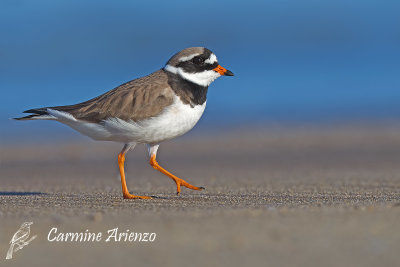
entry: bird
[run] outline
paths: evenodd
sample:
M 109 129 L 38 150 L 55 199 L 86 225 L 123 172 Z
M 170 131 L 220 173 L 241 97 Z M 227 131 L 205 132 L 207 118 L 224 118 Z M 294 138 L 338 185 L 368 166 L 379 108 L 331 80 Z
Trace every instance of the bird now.
M 178 196 L 181 191 L 181 186 L 194 190 L 201 190 L 206 188 L 195 186 L 174 175 L 159 165 L 156 159 L 158 149 L 161 142 L 183 135 L 194 127 L 201 117 L 206 107 L 208 87 L 215 80 L 221 76 L 235 76 L 232 72 L 219 65 L 216 55 L 210 50 L 204 47 L 191 47 L 182 50 L 172 56 L 162 68 L 146 76 L 129 81 L 101 95 L 87 101 L 72 105 L 36 108 L 23 111 L 31 115 L 13 119 L 20 120 L 56 120 L 95 140 L 120 142 L 124 145 L 118 156 L 118 163 L 122 187 L 122 194 L 124 199 L 151 199 L 151 196 L 142 196 L 131 194 L 128 190 L 125 177 L 124 166 L 126 152 L 134 148 L 136 144 L 146 144 L 151 166 L 173 180 L 176 184 Z
M 32 237 L 28 240 L 28 239 L 30 235 L 30 225 L 34 224 L 32 222 L 24 222 L 20 227 L 18 231 L 14 234 L 10 242 L 10 247 L 7 253 L 6 259 L 12 259 L 12 254 L 27 245 L 35 238 L 36 238 L 36 235 Z M 14 250 L 15 245 L 17 245 L 17 246 Z

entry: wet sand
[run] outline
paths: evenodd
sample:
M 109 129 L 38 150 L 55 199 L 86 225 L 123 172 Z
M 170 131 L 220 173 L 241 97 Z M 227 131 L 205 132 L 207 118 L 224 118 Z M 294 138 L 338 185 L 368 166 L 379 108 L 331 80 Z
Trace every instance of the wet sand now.
M 296 127 L 257 129 L 251 132 L 237 130 L 226 134 L 193 134 L 162 144 L 158 157 L 160 164 L 180 177 L 197 186 L 204 186 L 207 190 L 196 192 L 183 187 L 181 196 L 174 195 L 176 188 L 173 181 L 149 167 L 143 146 L 138 146 L 127 155 L 126 167 L 128 187 L 132 193 L 156 196 L 151 200 L 122 200 L 116 156 L 122 147 L 118 144 L 90 141 L 84 138 L 59 144 L 51 143 L 23 145 L 1 144 L 0 160 L 0 265 L 21 266 L 33 265 L 40 266 L 105 266 L 125 264 L 135 266 L 261 266 L 397 266 L 400 261 L 400 127 L 355 125 L 325 128 Z M 101 232 L 106 236 L 108 230 L 118 227 L 119 231 L 154 232 L 157 236 L 154 242 L 48 242 L 47 235 L 54 226 L 61 232 Z M 31 233 L 38 236 L 31 244 L 16 252 L 12 260 L 4 260 L 11 237 L 24 221 L 32 221 Z

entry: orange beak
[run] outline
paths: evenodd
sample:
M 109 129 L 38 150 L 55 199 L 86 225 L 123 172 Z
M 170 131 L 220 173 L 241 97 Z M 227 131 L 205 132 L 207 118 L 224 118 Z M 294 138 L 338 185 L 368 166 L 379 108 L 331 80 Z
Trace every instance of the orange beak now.
M 213 69 L 213 70 L 217 72 L 221 75 L 228 76 L 234 76 L 234 74 L 230 71 L 219 65 L 217 67 Z

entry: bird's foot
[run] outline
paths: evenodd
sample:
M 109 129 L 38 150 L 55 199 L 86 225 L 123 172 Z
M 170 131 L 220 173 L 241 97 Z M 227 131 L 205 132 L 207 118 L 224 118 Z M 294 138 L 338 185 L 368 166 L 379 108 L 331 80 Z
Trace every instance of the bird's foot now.
M 175 182 L 177 186 L 177 195 L 179 195 L 181 190 L 180 189 L 181 186 L 183 186 L 190 189 L 195 190 L 202 190 L 206 189 L 204 187 L 200 187 L 194 186 L 188 183 L 182 179 L 178 178 L 179 177 L 175 177 L 175 179 L 173 179 Z
M 197 187 L 192 185 L 188 183 L 182 179 L 177 177 L 169 172 L 159 165 L 157 161 L 156 160 L 156 156 L 157 155 L 153 154 L 150 159 L 150 165 L 155 169 L 161 172 L 166 175 L 173 180 L 174 180 L 177 186 L 177 194 L 179 195 L 181 190 L 180 189 L 181 186 L 184 186 L 190 189 L 195 190 L 202 190 L 206 188 L 202 187 Z
M 125 193 L 124 191 L 123 196 L 123 198 L 126 199 L 152 199 L 152 197 L 148 196 L 139 196 L 133 195 L 129 193 Z

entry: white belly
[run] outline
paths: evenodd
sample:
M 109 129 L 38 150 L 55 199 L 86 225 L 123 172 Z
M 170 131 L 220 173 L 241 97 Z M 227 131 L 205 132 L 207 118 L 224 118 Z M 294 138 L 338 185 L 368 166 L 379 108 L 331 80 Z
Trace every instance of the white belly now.
M 162 113 L 157 116 L 138 122 L 130 121 L 126 121 L 116 118 L 109 118 L 100 124 L 94 123 L 90 123 L 77 120 L 69 114 L 53 110 L 49 111 L 53 116 L 57 117 L 57 120 L 68 125 L 79 132 L 96 140 L 106 140 L 127 143 L 140 143 L 155 144 L 182 135 L 192 129 L 201 117 L 205 109 L 206 101 L 202 106 L 198 105 L 192 108 L 190 105 L 183 104 L 179 97 L 175 97 L 173 104 L 165 109 Z

